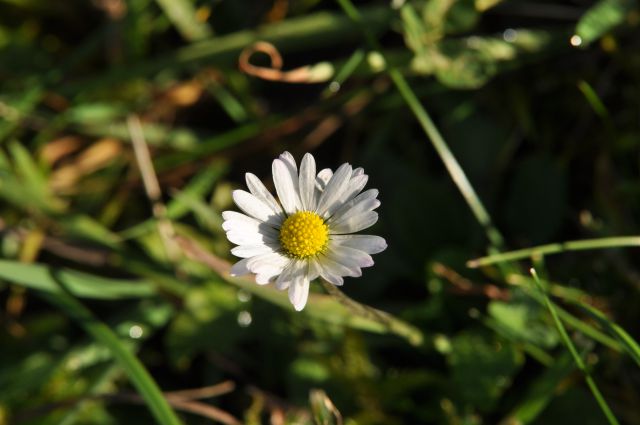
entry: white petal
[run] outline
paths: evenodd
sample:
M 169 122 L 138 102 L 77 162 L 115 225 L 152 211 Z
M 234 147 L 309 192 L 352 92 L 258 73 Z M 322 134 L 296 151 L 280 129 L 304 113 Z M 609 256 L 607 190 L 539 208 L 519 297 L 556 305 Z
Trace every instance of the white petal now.
M 297 176 L 297 165 L 295 159 L 291 153 L 287 151 L 286 151 L 279 155 L 279 159 L 285 163 L 290 171 L 292 178 Z
M 222 227 L 225 231 L 248 232 L 260 233 L 277 238 L 279 234 L 277 230 L 267 224 L 245 215 L 234 211 L 225 211 L 222 215 L 225 220 L 222 225 Z
M 371 256 L 363 251 L 333 243 L 329 247 L 328 251 L 326 254 L 329 258 L 351 269 L 368 267 L 373 266 L 374 262 Z
M 315 190 L 316 168 L 315 160 L 311 154 L 307 153 L 303 158 L 300 166 L 299 185 L 300 197 L 303 210 L 314 211 L 315 209 Z
M 336 172 L 327 184 L 318 202 L 317 213 L 322 217 L 329 217 L 334 210 L 336 209 L 342 195 L 348 184 L 352 171 L 351 167 L 347 162 L 337 169 Z
M 245 275 L 250 273 L 250 271 L 247 267 L 248 259 L 242 259 L 234 264 L 231 269 L 230 274 L 232 276 L 240 276 Z
M 274 252 L 278 249 L 278 245 L 268 244 L 258 244 L 254 245 L 241 245 L 234 248 L 231 251 L 232 254 L 238 257 L 244 258 L 248 258 L 260 255 L 269 253 Z
M 284 268 L 291 263 L 291 260 L 281 254 L 276 252 L 276 253 L 263 254 L 249 259 L 247 267 L 254 273 L 256 274 L 256 282 L 259 284 L 267 284 L 283 272 Z
M 281 207 L 273 196 L 264 185 L 258 177 L 251 173 L 246 173 L 245 176 L 246 183 L 251 193 L 272 209 L 274 213 L 278 215 L 282 215 L 283 213 L 282 207 Z
M 242 190 L 235 190 L 233 193 L 233 199 L 240 209 L 250 216 L 255 218 L 260 221 L 269 224 L 274 227 L 279 227 L 281 223 L 281 218 L 276 215 L 272 209 L 250 193 Z
M 277 239 L 267 235 L 260 233 L 248 231 L 237 231 L 233 230 L 226 233 L 226 235 L 229 241 L 237 245 L 266 245 L 264 244 L 278 245 L 279 243 Z
M 334 235 L 354 233 L 367 228 L 376 223 L 378 219 L 378 214 L 372 210 L 367 212 L 351 217 L 341 222 L 337 225 L 330 227 L 330 234 Z
M 361 167 L 357 167 L 359 168 L 354 169 L 352 173 L 352 178 L 356 177 L 357 176 L 364 175 L 364 169 Z
M 289 258 L 277 252 L 263 254 L 250 258 L 248 262 L 247 267 L 250 271 L 257 274 L 266 272 L 267 270 L 276 269 L 280 271 L 286 267 L 291 261 Z
M 328 221 L 328 223 L 333 223 L 337 224 L 349 218 L 372 210 L 380 206 L 380 201 L 376 199 L 378 193 L 378 189 L 371 189 L 364 192 L 345 204 L 338 208 Z
M 349 201 L 358 195 L 366 185 L 368 179 L 368 175 L 360 174 L 355 176 L 355 169 L 354 171 L 348 185 L 341 198 L 341 202 L 345 203 Z
M 325 168 L 319 172 L 316 178 L 316 188 L 321 192 L 324 190 L 327 184 L 331 178 L 333 174 L 332 170 L 328 168 Z
M 303 262 L 299 260 L 291 261 L 289 263 L 283 270 L 276 280 L 275 285 L 277 289 L 281 290 L 288 289 L 292 282 L 294 278 L 301 270 Z
M 312 281 L 319 277 L 321 271 L 321 267 L 317 259 L 312 257 L 308 261 L 308 277 L 309 281 Z
M 273 178 L 278 196 L 286 213 L 290 215 L 300 210 L 300 202 L 297 189 L 298 183 L 298 175 L 292 176 L 288 167 L 282 160 L 278 159 L 273 161 L 272 168 Z
M 309 291 L 309 286 L 310 282 L 307 276 L 306 270 L 302 269 L 302 271 L 300 271 L 295 275 L 291 284 L 289 287 L 289 298 L 294 307 L 295 311 L 301 311 L 305 306 L 307 302 Z
M 318 257 L 318 263 L 320 267 L 320 276 L 329 282 L 337 286 L 343 285 L 344 281 L 342 277 L 345 276 L 352 276 L 356 277 L 360 275 L 359 271 L 349 268 L 342 264 L 335 261 L 328 257 L 323 255 Z
M 334 235 L 330 237 L 332 241 L 340 245 L 360 250 L 369 254 L 376 254 L 384 251 L 387 247 L 386 241 L 382 237 L 371 235 Z

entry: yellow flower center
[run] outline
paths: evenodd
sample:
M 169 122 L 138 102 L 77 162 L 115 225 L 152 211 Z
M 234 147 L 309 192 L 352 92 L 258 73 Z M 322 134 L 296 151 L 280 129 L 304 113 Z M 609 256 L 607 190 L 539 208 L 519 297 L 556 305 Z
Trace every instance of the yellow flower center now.
M 286 219 L 281 227 L 279 238 L 282 245 L 288 255 L 296 258 L 303 259 L 314 255 L 320 252 L 326 247 L 328 240 L 328 227 L 324 222 L 320 216 L 313 212 L 307 211 L 301 211 L 290 216 Z

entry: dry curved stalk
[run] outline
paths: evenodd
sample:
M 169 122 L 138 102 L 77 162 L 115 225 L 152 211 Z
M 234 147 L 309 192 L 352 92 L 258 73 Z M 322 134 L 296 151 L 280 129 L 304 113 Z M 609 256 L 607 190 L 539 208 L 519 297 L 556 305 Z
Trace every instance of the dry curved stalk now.
M 240 53 L 239 60 L 239 69 L 243 72 L 249 75 L 266 80 L 288 83 L 303 83 L 308 84 L 324 82 L 330 80 L 334 72 L 333 67 L 330 63 L 322 62 L 312 65 L 307 65 L 287 71 L 282 71 L 283 61 L 281 54 L 273 44 L 263 41 L 259 41 L 247 47 Z M 264 67 L 251 64 L 250 59 L 256 53 L 262 53 L 268 56 L 270 60 L 270 67 Z

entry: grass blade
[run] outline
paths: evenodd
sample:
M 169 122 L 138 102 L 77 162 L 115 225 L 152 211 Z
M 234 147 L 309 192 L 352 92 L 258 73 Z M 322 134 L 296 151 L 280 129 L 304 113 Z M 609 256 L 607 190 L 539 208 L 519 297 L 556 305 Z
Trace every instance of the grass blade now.
M 165 14 L 184 38 L 190 41 L 201 40 L 210 37 L 212 34 L 211 28 L 204 22 L 199 21 L 196 17 L 197 14 L 192 2 L 185 0 L 156 0 L 156 1 Z
M 629 236 L 627 237 L 616 237 L 593 239 L 570 241 L 558 243 L 537 246 L 519 250 L 495 254 L 468 261 L 466 266 L 473 268 L 494 264 L 524 259 L 536 256 L 542 256 L 570 251 L 575 251 L 601 249 L 628 247 L 635 247 L 640 246 L 640 237 L 636 236 Z
M 628 333 L 621 327 L 611 320 L 602 312 L 595 308 L 580 302 L 579 304 L 575 304 L 579 307 L 595 320 L 605 329 L 621 343 L 622 347 L 636 362 L 640 367 L 640 346 L 629 333 Z
M 149 297 L 156 294 L 155 288 L 151 283 L 144 281 L 135 281 L 111 279 L 93 275 L 73 270 L 57 270 L 44 265 L 36 264 L 28 264 L 7 260 L 0 260 L 0 278 L 30 289 L 34 289 L 48 293 L 61 293 L 60 282 L 72 294 L 79 297 L 108 300 L 115 300 L 129 298 Z
M 577 350 L 566 331 L 553 304 L 549 298 L 541 283 L 535 270 L 533 267 L 530 271 L 535 281 L 537 288 L 543 295 L 545 304 L 549 311 L 553 319 L 555 325 L 564 343 L 574 359 L 577 366 L 584 374 L 585 380 L 602 411 L 610 424 L 615 425 L 620 425 L 601 393 Z

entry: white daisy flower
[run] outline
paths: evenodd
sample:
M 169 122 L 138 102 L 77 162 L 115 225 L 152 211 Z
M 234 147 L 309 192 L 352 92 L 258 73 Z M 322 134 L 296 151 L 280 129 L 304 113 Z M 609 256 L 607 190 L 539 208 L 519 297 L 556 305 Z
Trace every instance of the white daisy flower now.
M 333 173 L 330 169 L 322 169 L 316 176 L 316 165 L 313 156 L 308 153 L 303 157 L 299 172 L 293 156 L 289 152 L 285 152 L 272 163 L 273 178 L 279 202 L 254 174 L 246 173 L 246 181 L 249 191 L 237 190 L 233 192 L 233 200 L 245 214 L 232 211 L 223 211 L 224 227 L 228 240 L 237 245 L 231 252 L 242 259 L 231 268 L 231 275 L 236 276 L 253 273 L 258 284 L 266 284 L 275 281 L 276 288 L 283 290 L 288 289 L 290 301 L 298 312 L 302 310 L 307 302 L 310 282 L 319 277 L 335 285 L 342 285 L 344 276 L 360 277 L 362 273 L 360 268 L 372 266 L 374 262 L 370 254 L 376 254 L 386 249 L 387 245 L 384 239 L 378 236 L 353 234 L 377 223 L 378 215 L 374 210 L 380 205 L 377 189 L 370 189 L 361 193 L 368 179 L 362 168 L 354 169 L 346 162 Z

